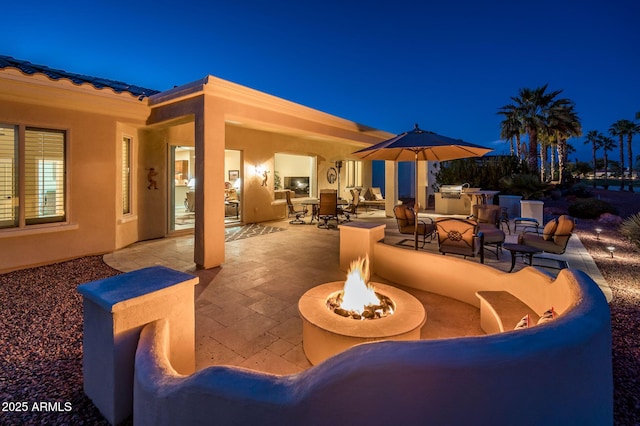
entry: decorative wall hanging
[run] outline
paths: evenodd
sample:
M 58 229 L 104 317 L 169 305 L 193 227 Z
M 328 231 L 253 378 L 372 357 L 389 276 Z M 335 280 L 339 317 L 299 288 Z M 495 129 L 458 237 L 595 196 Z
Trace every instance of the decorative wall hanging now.
M 328 169 L 327 174 L 327 181 L 331 184 L 335 183 L 337 179 L 337 172 L 335 168 L 333 167 L 332 167 Z

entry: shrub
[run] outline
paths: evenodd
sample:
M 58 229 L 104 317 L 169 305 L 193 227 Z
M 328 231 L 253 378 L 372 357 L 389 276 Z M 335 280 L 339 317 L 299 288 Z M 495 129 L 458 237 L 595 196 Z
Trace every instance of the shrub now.
M 514 174 L 510 176 L 504 176 L 500 181 L 501 188 L 507 188 L 503 193 L 521 195 L 524 200 L 541 198 L 546 190 L 551 190 L 551 185 L 541 182 L 537 175 L 529 174 Z
M 636 213 L 636 214 L 629 217 L 624 220 L 620 226 L 620 233 L 629 239 L 633 243 L 640 248 L 640 213 Z
M 595 219 L 605 213 L 617 214 L 617 209 L 612 205 L 604 201 L 594 198 L 578 198 L 567 208 L 570 215 L 577 218 L 590 219 Z
M 592 189 L 584 182 L 580 182 L 575 184 L 566 190 L 565 195 L 571 196 L 575 196 L 581 198 L 588 198 L 592 197 Z

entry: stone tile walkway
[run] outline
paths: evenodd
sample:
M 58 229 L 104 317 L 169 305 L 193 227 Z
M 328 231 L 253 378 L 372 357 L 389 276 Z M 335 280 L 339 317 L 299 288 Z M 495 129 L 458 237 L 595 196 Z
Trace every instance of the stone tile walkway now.
M 285 230 L 224 243 L 226 261 L 222 266 L 208 270 L 197 270 L 193 261 L 193 235 L 167 238 L 138 243 L 104 256 L 104 261 L 116 269 L 127 271 L 155 265 L 161 265 L 196 274 L 200 277 L 200 283 L 196 288 L 196 361 L 198 370 L 216 364 L 232 365 L 277 374 L 291 374 L 310 367 L 302 348 L 302 328 L 297 309 L 298 299 L 310 288 L 326 282 L 345 280 L 345 273 L 339 269 L 339 230 L 320 229 L 313 225 L 292 225 L 285 221 L 267 223 Z M 425 304 L 429 318 L 421 333 L 423 338 L 439 338 L 482 334 L 479 324 L 479 311 L 470 305 L 429 293 L 409 290 Z M 572 237 L 564 258 L 572 268 L 584 270 L 607 292 L 606 282 L 577 237 Z M 386 223 L 385 243 L 393 244 L 408 236 L 398 233 L 394 218 L 385 218 L 383 211 L 371 211 L 359 214 L 358 220 Z M 485 264 L 505 271 L 510 269 L 510 253 L 505 250 L 497 260 L 493 254 L 487 253 Z M 435 240 L 425 248 L 430 251 L 438 251 Z M 507 241 L 515 241 L 516 235 L 507 235 Z M 387 282 L 373 276 L 372 281 Z M 516 270 L 524 266 L 518 263 Z

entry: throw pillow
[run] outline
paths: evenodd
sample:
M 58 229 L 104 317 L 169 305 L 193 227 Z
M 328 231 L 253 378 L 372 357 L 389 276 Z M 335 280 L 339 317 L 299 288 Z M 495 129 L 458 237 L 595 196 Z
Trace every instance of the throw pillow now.
M 514 330 L 529 328 L 530 324 L 530 318 L 529 314 L 527 314 L 521 319 L 515 327 Z
M 547 241 L 551 240 L 553 237 L 555 232 L 556 232 L 558 225 L 558 219 L 553 219 L 546 224 L 543 230 L 543 239 Z
M 380 193 L 375 193 L 374 195 L 376 200 L 379 201 L 385 200 L 384 199 Z
M 574 229 L 574 220 L 570 217 L 566 215 L 563 215 L 558 218 L 558 226 L 554 234 L 553 239 L 556 244 L 565 244 Z
M 557 315 L 553 307 L 552 307 L 544 313 L 543 314 L 538 321 L 538 325 L 552 320 L 556 318 Z

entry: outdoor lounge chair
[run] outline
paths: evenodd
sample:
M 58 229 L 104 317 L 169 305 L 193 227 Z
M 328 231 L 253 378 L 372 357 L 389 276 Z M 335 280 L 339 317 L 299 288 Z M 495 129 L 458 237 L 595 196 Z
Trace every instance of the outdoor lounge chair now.
M 288 217 L 295 216 L 295 219 L 290 221 L 289 223 L 294 224 L 303 224 L 304 222 L 302 218 L 304 218 L 308 212 L 307 207 L 303 206 L 302 210 L 298 209 L 298 211 L 293 204 L 291 198 L 291 191 L 286 191 L 286 201 L 288 208 Z
M 373 187 L 368 189 L 365 193 L 363 204 L 365 206 L 365 210 L 368 211 L 368 208 L 371 207 L 384 208 L 386 202 L 383 196 L 379 187 Z
M 542 235 L 535 233 L 526 231 L 520 235 L 519 240 L 521 244 L 533 247 L 547 253 L 558 254 L 564 254 L 569 240 L 575 227 L 574 219 L 567 215 L 563 215 L 548 222 L 544 227 Z
M 436 227 L 439 247 L 439 251 L 443 254 L 447 253 L 473 257 L 480 257 L 481 263 L 484 263 L 484 252 L 483 247 L 484 243 L 483 234 L 478 230 L 478 226 L 476 222 L 468 219 L 448 218 L 440 218 L 436 219 Z
M 411 247 L 414 247 L 415 242 L 415 214 L 412 208 L 407 205 L 401 204 L 394 207 L 394 213 L 397 223 L 399 232 L 403 234 L 411 234 L 414 238 L 401 240 L 397 245 L 409 245 L 405 243 L 411 240 Z M 422 244 L 419 248 L 424 248 L 427 236 L 430 237 L 429 243 L 432 241 L 436 229 L 431 218 L 426 218 L 431 222 L 429 223 L 422 220 L 418 220 L 418 235 L 422 240 Z

